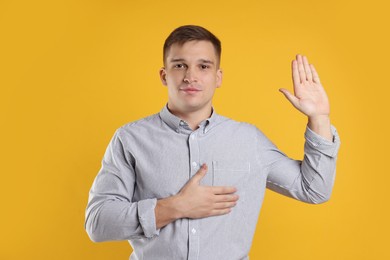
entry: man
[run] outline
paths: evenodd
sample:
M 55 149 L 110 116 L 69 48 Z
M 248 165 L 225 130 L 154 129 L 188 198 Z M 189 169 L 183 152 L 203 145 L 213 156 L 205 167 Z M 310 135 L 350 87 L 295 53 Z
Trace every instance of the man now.
M 160 71 L 161 82 L 168 88 L 168 103 L 159 113 L 123 126 L 117 130 L 107 149 L 102 162 L 102 166 L 92 186 L 86 213 L 86 229 L 92 241 L 128 240 L 133 248 L 132 259 L 247 259 L 266 187 L 284 195 L 309 203 L 321 203 L 329 200 L 334 180 L 336 157 L 340 141 L 336 131 L 329 121 L 329 103 L 314 66 L 309 64 L 307 58 L 298 55 L 292 63 L 294 94 L 284 89 L 280 90 L 297 109 L 309 117 L 305 137 L 305 155 L 303 161 L 292 160 L 280 151 L 255 126 L 237 122 L 217 114 L 211 105 L 214 92 L 222 83 L 222 72 L 219 66 L 221 51 L 220 41 L 210 32 L 200 26 L 182 26 L 173 31 L 164 44 L 164 66 Z

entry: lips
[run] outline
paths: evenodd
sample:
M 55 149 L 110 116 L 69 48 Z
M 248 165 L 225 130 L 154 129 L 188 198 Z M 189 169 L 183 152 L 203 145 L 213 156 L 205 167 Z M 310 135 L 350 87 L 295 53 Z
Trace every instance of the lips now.
M 185 88 L 181 88 L 180 90 L 187 93 L 191 94 L 196 93 L 202 90 L 199 89 L 194 87 L 187 87 Z

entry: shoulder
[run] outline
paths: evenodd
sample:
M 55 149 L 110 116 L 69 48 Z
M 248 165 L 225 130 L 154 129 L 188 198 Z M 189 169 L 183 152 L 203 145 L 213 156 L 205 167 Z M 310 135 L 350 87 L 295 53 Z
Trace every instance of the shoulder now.
M 116 130 L 116 134 L 120 136 L 128 135 L 131 134 L 142 131 L 143 130 L 149 129 L 158 125 L 161 123 L 159 113 L 157 113 L 152 115 L 130 122 L 129 122 L 121 126 Z
M 251 139 L 252 140 L 256 140 L 262 144 L 271 142 L 261 129 L 257 126 L 251 123 L 234 120 L 230 118 L 223 116 L 219 117 L 224 118 L 220 121 L 222 122 L 220 125 L 222 129 L 229 129 L 229 131 L 234 131 L 232 132 L 236 135 L 244 136 Z
M 230 128 L 231 130 L 243 132 L 250 134 L 256 134 L 259 132 L 261 132 L 258 127 L 253 124 L 247 122 L 239 121 L 232 119 L 228 117 L 223 116 L 219 116 L 220 118 L 221 126 L 225 128 Z

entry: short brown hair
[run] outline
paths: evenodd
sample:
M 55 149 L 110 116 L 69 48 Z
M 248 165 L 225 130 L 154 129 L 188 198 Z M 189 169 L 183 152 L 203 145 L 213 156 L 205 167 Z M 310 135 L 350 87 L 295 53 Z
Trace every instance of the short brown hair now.
M 216 36 L 206 29 L 200 26 L 192 25 L 184 25 L 186 26 L 181 26 L 172 31 L 165 41 L 163 48 L 163 60 L 164 65 L 168 54 L 169 49 L 172 45 L 176 43 L 182 45 L 187 42 L 192 41 L 200 41 L 202 40 L 211 42 L 213 45 L 216 53 L 218 66 L 219 66 L 221 55 L 221 42 Z

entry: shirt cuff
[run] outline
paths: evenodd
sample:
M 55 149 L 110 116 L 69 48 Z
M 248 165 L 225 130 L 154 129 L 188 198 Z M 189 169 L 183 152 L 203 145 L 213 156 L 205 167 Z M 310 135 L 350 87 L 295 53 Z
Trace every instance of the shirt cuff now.
M 313 131 L 307 126 L 306 128 L 305 135 L 306 143 L 311 147 L 316 150 L 317 150 L 326 155 L 331 157 L 335 157 L 337 154 L 339 149 L 340 143 L 340 139 L 336 129 L 332 124 L 331 126 L 331 130 L 333 137 L 333 142 L 326 139 Z
M 138 215 L 140 224 L 144 232 L 145 237 L 150 238 L 159 235 L 159 228 L 157 231 L 156 227 L 155 210 L 157 199 L 145 199 L 147 200 L 142 200 L 138 202 Z

